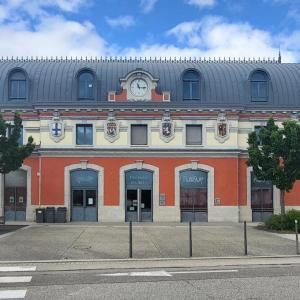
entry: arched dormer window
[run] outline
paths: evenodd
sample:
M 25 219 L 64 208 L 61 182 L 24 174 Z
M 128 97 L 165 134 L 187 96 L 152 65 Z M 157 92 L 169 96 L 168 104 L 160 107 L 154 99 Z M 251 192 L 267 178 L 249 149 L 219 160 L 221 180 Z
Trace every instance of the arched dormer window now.
M 269 78 L 265 71 L 259 70 L 252 72 L 250 79 L 251 83 L 251 100 L 260 102 L 261 101 L 267 101 L 268 99 L 268 92 Z
M 78 97 L 79 99 L 92 100 L 94 99 L 94 74 L 89 71 L 83 71 L 79 73 L 78 78 Z
M 27 82 L 25 73 L 21 70 L 16 70 L 12 72 L 11 73 L 9 77 L 9 98 L 12 99 L 26 99 L 27 97 Z
M 200 98 L 200 76 L 198 72 L 194 70 L 189 70 L 184 72 L 182 79 L 183 79 L 183 99 L 186 100 L 199 100 Z

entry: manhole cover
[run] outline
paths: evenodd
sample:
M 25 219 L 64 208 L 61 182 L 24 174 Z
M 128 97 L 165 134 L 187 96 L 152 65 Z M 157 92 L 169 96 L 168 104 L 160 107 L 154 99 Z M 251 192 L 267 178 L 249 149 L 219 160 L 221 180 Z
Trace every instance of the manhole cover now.
M 83 245 L 77 245 L 72 247 L 75 249 L 80 250 L 86 250 L 91 249 L 91 246 Z

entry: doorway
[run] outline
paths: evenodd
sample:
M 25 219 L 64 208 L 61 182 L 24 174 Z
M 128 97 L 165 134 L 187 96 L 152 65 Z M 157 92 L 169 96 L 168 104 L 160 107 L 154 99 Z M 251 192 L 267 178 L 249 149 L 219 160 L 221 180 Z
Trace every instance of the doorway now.
M 251 198 L 252 220 L 254 222 L 262 222 L 269 218 L 269 217 L 273 215 L 274 210 L 273 205 L 273 186 L 271 181 L 266 181 L 258 180 L 255 176 L 253 172 L 251 172 Z
M 188 221 L 196 222 L 200 222 L 202 221 L 207 222 L 208 218 L 208 207 L 207 176 L 207 172 L 199 170 L 185 170 L 180 172 L 180 202 L 181 222 L 190 222 Z
M 90 170 L 77 170 L 71 172 L 71 221 L 98 221 L 98 216 L 97 212 L 98 208 L 97 193 L 97 184 L 98 176 L 97 172 Z
M 8 173 L 5 177 L 4 205 L 5 220 L 10 221 L 26 221 L 27 193 L 27 172 L 23 170 L 18 170 L 13 172 Z
M 125 219 L 126 221 L 143 222 L 148 221 L 148 222 L 153 220 L 153 197 L 152 193 L 153 189 L 153 173 L 150 171 L 143 171 L 145 170 L 138 171 L 135 170 L 131 171 L 126 171 L 126 180 L 125 184 L 126 188 L 126 202 L 125 212 L 126 210 Z

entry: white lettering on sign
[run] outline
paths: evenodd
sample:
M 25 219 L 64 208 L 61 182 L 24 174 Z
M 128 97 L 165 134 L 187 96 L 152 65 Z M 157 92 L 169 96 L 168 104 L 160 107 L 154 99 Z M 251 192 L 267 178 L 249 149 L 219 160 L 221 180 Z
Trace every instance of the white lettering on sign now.
M 186 183 L 199 183 L 201 184 L 205 182 L 205 178 L 201 177 L 193 176 L 185 177 L 187 176 L 183 177 L 183 181 Z

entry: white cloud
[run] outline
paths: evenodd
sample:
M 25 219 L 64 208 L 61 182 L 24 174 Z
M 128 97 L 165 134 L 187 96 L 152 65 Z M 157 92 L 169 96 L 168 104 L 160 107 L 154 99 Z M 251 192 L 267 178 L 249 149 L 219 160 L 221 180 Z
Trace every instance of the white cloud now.
M 155 3 L 156 5 L 157 0 L 140 0 L 140 6 L 143 12 L 144 13 L 146 14 L 150 12 L 154 9 Z
M 120 16 L 115 18 L 105 17 L 106 22 L 112 27 L 122 27 L 126 28 L 134 25 L 135 23 L 135 21 L 133 17 L 129 15 L 125 15 L 127 16 Z
M 215 5 L 216 4 L 216 0 L 185 0 L 185 1 L 187 4 L 196 6 L 200 8 L 207 7 L 211 7 Z
M 106 43 L 97 33 L 93 25 L 88 22 L 81 24 L 77 22 L 67 20 L 62 17 L 46 17 L 33 29 L 29 29 L 26 24 L 9 24 L 0 26 L 0 55 L 7 56 L 80 56 L 91 56 L 108 55 L 109 48 Z
M 208 17 L 198 22 L 187 22 L 179 24 L 167 32 L 168 36 L 173 36 L 177 39 L 178 43 L 193 49 L 198 49 L 198 54 L 213 57 L 251 57 L 277 57 L 279 45 L 282 45 L 283 61 L 296 61 L 300 59 L 300 38 L 296 32 L 292 35 L 273 36 L 270 32 L 254 28 L 247 23 L 230 23 L 219 17 Z

